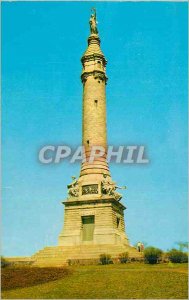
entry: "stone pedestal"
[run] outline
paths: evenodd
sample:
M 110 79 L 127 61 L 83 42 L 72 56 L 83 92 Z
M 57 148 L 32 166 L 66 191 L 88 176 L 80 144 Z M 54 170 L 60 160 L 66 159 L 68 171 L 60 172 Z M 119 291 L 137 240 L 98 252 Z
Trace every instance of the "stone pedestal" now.
M 123 212 L 125 208 L 123 205 L 116 200 L 110 197 L 106 197 L 100 198 L 98 196 L 94 197 L 89 196 L 85 196 L 85 200 L 80 199 L 78 200 L 71 199 L 67 201 L 63 202 L 65 206 L 64 222 L 64 226 L 62 231 L 59 237 L 59 246 L 67 246 L 82 245 L 86 244 L 90 245 L 111 244 L 109 245 L 123 244 L 128 245 L 128 239 L 125 233 L 124 216 Z

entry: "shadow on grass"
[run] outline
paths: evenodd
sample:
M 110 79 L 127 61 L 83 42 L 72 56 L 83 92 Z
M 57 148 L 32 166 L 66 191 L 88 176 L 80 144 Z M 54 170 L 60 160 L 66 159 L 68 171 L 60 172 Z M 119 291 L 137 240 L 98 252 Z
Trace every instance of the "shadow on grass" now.
M 9 268 L 4 268 L 3 267 L 1 276 L 2 274 L 1 282 L 2 290 L 8 290 L 17 288 L 28 287 L 60 279 L 72 273 L 73 272 L 69 269 L 65 267 L 48 267 L 44 268 L 34 267 L 7 267 Z

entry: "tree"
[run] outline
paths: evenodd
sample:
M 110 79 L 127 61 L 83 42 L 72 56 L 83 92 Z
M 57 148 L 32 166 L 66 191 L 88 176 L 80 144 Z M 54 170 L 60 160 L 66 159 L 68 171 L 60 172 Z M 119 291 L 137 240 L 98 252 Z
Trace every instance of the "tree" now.
M 185 249 L 188 249 L 188 242 L 182 242 L 180 241 L 175 243 L 179 246 L 179 250 L 182 251 Z

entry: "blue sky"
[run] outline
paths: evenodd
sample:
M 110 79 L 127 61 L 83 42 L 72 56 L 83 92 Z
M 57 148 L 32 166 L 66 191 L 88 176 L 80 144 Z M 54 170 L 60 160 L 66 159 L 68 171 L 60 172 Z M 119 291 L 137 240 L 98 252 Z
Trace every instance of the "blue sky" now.
M 108 61 L 107 70 L 108 77 L 107 96 L 108 143 L 112 145 L 146 145 L 150 164 L 141 166 L 110 164 L 113 179 L 120 185 L 127 185 L 128 189 L 123 192 L 122 203 L 128 206 L 125 215 L 127 234 L 132 244 L 141 240 L 165 250 L 174 246 L 176 241 L 187 241 L 187 3 L 139 3 L 125 2 L 121 3 L 107 2 L 90 3 L 46 2 L 3 2 L 2 7 L 2 121 L 3 195 L 3 255 L 30 255 L 47 245 L 56 245 L 58 236 L 63 225 L 63 206 L 61 202 L 67 195 L 66 187 L 72 175 L 79 175 L 80 165 L 63 162 L 58 165 L 43 165 L 38 162 L 38 151 L 43 145 L 50 144 L 80 145 L 81 139 L 82 88 L 80 80 L 81 68 L 80 59 L 86 48 L 89 31 L 88 22 L 92 5 L 97 8 L 101 46 Z

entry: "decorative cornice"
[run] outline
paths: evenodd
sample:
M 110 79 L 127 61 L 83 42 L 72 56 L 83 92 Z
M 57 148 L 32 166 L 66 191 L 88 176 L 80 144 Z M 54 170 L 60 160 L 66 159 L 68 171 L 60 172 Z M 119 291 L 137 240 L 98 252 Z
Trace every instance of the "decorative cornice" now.
M 66 206 L 73 206 L 87 204 L 108 204 L 110 203 L 124 210 L 127 208 L 124 205 L 113 198 L 109 197 L 107 197 L 102 199 L 97 198 L 99 199 L 95 199 L 79 200 L 80 199 L 74 200 L 68 200 L 61 202 Z
M 100 41 L 101 43 L 99 36 L 96 34 L 91 34 L 88 39 L 88 45 L 90 45 L 94 40 L 94 42 L 99 44 L 100 46 Z
M 94 54 L 86 55 L 84 54 L 81 59 L 82 64 L 83 63 L 87 61 L 95 60 L 95 58 L 98 59 L 98 58 L 103 60 L 104 66 L 106 66 L 107 62 L 107 61 L 104 56 L 103 54 L 95 53 Z
M 87 77 L 92 76 L 94 76 L 95 79 L 100 79 L 105 81 L 106 84 L 108 79 L 108 78 L 104 72 L 102 71 L 101 71 L 93 70 L 95 71 L 85 72 L 81 75 L 81 79 L 82 83 L 85 83 L 87 79 Z

